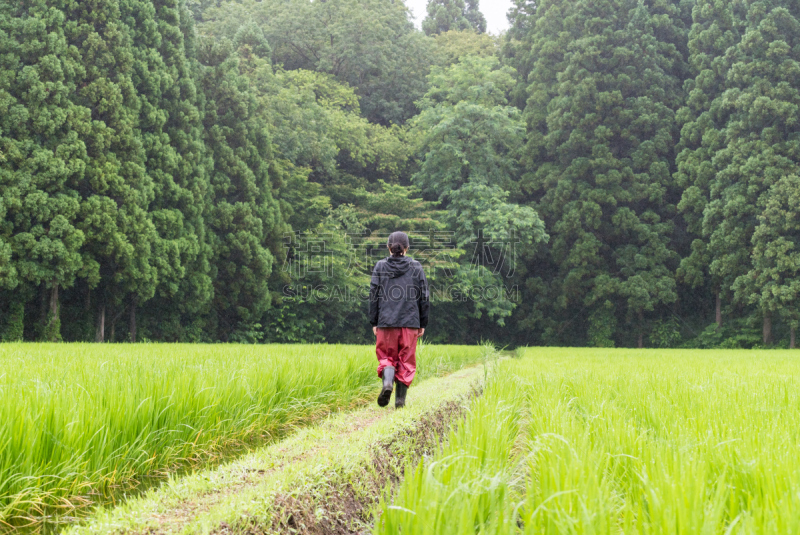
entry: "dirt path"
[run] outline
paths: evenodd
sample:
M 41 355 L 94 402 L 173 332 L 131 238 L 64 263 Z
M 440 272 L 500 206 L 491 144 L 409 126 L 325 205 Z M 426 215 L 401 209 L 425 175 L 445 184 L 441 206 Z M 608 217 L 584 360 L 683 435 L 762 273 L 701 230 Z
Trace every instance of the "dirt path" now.
M 430 379 L 410 389 L 407 409 L 396 411 L 391 407 L 382 409 L 373 404 L 358 410 L 333 416 L 313 427 L 303 429 L 287 439 L 218 468 L 172 479 L 141 497 L 113 509 L 102 510 L 82 524 L 66 531 L 71 535 L 81 533 L 319 533 L 331 534 L 360 533 L 369 529 L 373 507 L 380 498 L 386 485 L 398 481 L 406 464 L 430 452 L 461 413 L 483 378 L 483 367 L 472 367 L 442 378 Z

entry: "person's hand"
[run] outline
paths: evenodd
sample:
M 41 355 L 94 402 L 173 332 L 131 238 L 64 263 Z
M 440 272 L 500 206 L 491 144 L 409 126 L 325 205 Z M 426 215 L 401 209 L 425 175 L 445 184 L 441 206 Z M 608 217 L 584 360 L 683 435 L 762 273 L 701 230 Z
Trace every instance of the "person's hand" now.
M 377 336 L 377 327 L 375 326 L 373 326 L 372 329 L 374 336 Z
M 425 328 L 420 328 L 418 331 L 418 337 L 419 337 L 423 336 L 425 332 Z

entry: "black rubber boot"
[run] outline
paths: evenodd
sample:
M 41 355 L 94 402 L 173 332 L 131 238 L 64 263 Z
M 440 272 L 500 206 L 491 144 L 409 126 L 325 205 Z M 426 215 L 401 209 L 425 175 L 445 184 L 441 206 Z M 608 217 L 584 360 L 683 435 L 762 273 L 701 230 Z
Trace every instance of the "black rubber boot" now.
M 406 394 L 408 390 L 408 386 L 400 382 L 397 382 L 395 396 L 395 408 L 404 408 L 406 399 Z
M 387 366 L 383 371 L 383 382 L 382 389 L 378 397 L 377 402 L 379 406 L 384 407 L 388 405 L 392 393 L 395 373 L 395 367 Z

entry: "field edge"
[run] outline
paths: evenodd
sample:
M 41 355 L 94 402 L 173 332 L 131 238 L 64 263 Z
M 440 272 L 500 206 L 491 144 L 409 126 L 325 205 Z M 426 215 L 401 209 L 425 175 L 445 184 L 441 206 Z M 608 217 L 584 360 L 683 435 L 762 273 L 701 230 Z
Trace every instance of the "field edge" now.
M 218 468 L 171 479 L 160 487 L 115 508 L 103 509 L 80 524 L 68 528 L 64 533 L 69 535 L 107 533 L 282 533 L 293 530 L 309 533 L 361 533 L 370 528 L 375 507 L 386 489 L 400 480 L 407 465 L 434 451 L 468 407 L 471 399 L 482 390 L 485 366 L 479 365 L 463 369 L 444 377 L 429 379 L 409 390 L 409 403 L 405 410 L 381 409 L 373 405 L 355 411 L 333 415 L 321 423 L 301 430 L 291 437 Z

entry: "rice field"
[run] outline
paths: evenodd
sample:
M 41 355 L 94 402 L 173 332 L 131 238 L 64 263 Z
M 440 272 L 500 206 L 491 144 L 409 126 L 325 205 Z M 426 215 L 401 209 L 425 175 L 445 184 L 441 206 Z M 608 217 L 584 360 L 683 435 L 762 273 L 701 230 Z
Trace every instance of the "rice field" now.
M 529 349 L 497 365 L 482 398 L 436 454 L 409 468 L 402 483 L 385 497 L 376 516 L 375 534 L 431 534 L 612 533 L 673 534 L 800 533 L 800 353 L 789 351 L 734 351 Z
M 373 346 L 300 345 L 269 345 L 265 346 L 145 344 L 133 345 L 62 344 L 0 344 L 0 526 L 41 522 L 47 516 L 76 514 L 81 508 L 136 486 L 144 478 L 211 461 L 254 444 L 263 444 L 284 436 L 291 430 L 333 412 L 371 401 L 378 384 Z M 482 359 L 483 347 L 442 346 L 420 346 L 418 378 L 444 373 Z

